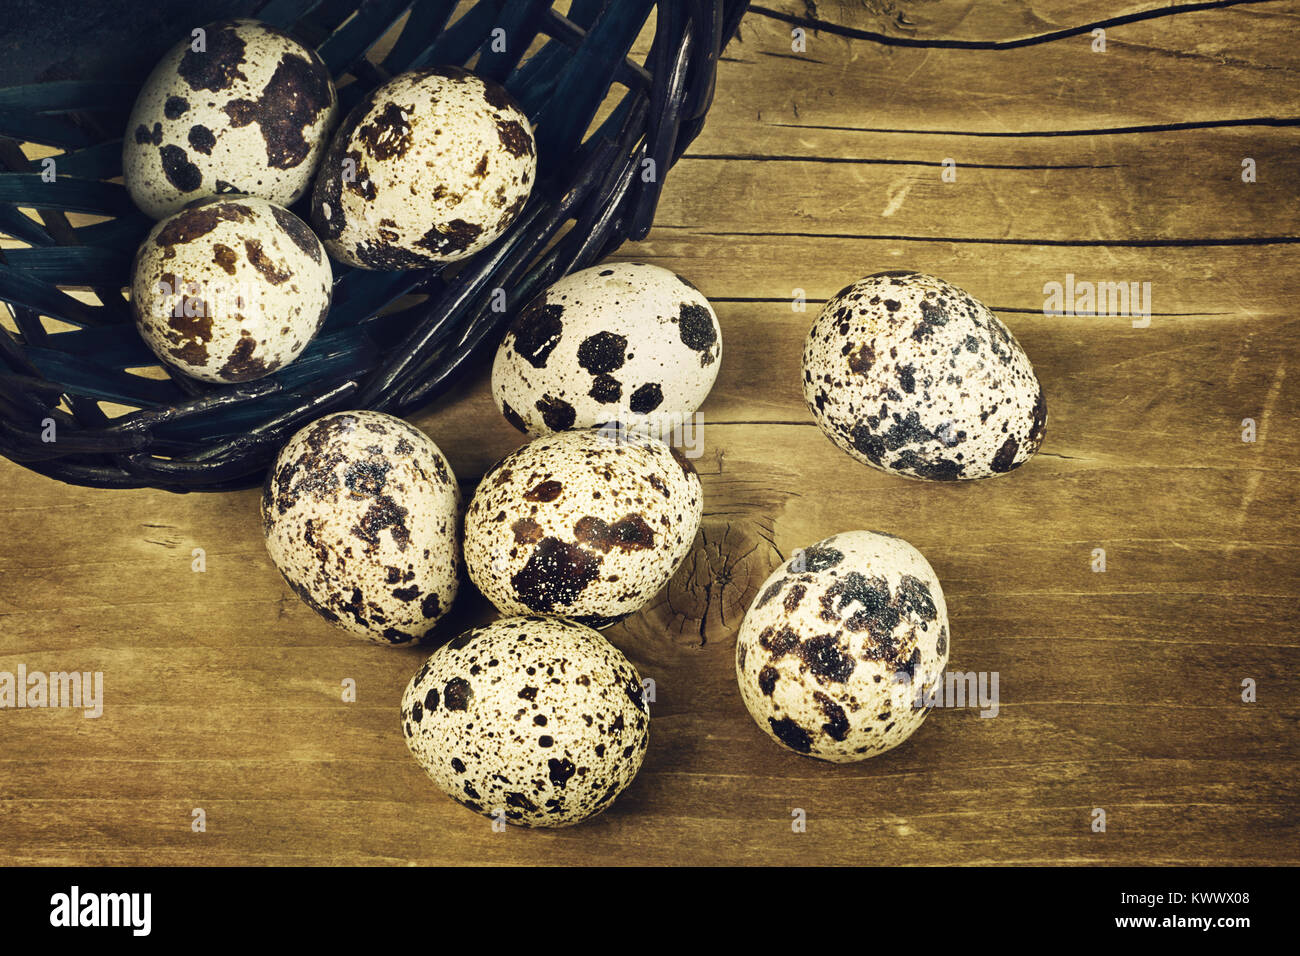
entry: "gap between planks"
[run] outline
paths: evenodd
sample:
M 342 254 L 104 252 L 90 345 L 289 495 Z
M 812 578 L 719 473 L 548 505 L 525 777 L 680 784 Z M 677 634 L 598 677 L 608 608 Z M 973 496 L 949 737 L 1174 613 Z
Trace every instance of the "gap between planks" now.
M 1007 40 L 922 39 L 892 35 L 838 24 L 814 17 L 791 14 L 764 6 L 750 4 L 749 15 L 782 21 L 791 25 L 853 39 L 865 40 L 889 46 L 936 49 L 975 50 L 1008 50 L 1043 44 L 1090 33 L 1097 29 L 1103 29 L 1188 13 L 1275 2 L 1275 0 L 1202 0 L 1202 2 L 1178 4 L 1139 11 L 1039 34 Z

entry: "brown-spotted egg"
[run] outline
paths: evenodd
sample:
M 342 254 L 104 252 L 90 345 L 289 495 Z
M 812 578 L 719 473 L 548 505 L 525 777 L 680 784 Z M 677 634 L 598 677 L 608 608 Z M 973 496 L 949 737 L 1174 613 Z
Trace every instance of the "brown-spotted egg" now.
M 648 741 L 649 714 L 640 676 L 626 658 L 594 630 L 571 621 L 536 617 L 511 617 L 463 634 L 435 652 L 409 682 L 401 703 L 403 734 L 412 753 L 441 791 L 477 813 L 525 827 L 560 827 L 578 823 L 604 811 L 631 782 L 642 764 Z
M 468 257 L 493 242 L 517 218 L 531 191 L 537 164 L 534 138 L 527 117 L 501 85 L 456 67 L 442 66 L 403 73 L 370 93 L 342 122 L 321 165 L 312 196 L 312 221 L 333 257 L 349 265 L 376 270 L 396 270 L 436 266 Z
M 234 196 L 203 199 L 156 224 L 137 251 L 133 262 L 132 307 L 142 338 L 163 363 L 191 377 L 218 383 L 245 382 L 265 376 L 294 360 L 306 348 L 329 312 L 332 280 L 331 267 L 323 247 L 307 225 L 287 210 L 260 198 Z
M 563 432 L 531 441 L 500 461 L 483 478 L 466 512 L 464 549 L 467 571 L 477 587 L 502 613 L 563 616 L 601 627 L 639 609 L 667 584 L 692 546 L 702 512 L 701 482 L 690 463 L 662 441 L 614 429 Z
M 942 680 L 949 653 L 946 603 L 936 575 L 924 557 L 904 540 L 877 532 L 857 531 L 837 534 L 797 553 L 765 581 L 743 619 L 736 645 L 736 674 L 744 703 L 757 724 L 773 739 L 794 752 L 834 762 L 859 761 L 895 748 L 916 731 L 928 713 L 926 703 Z
M 493 394 L 499 409 L 514 426 L 532 435 L 620 422 L 636 429 L 646 425 L 676 426 L 700 407 L 716 379 L 721 359 L 721 332 L 712 306 L 692 284 L 666 269 L 642 263 L 610 263 L 578 271 L 553 284 L 524 307 L 509 328 L 497 352 L 492 373 Z
M 280 30 L 252 19 L 218 21 L 196 30 L 167 53 L 148 77 L 133 107 L 123 144 L 123 180 L 136 205 L 155 219 L 173 213 L 199 197 L 227 193 L 246 193 L 288 206 L 305 193 L 327 144 L 338 101 L 327 68 L 312 49 Z
M 980 302 L 947 281 L 919 273 L 898 271 L 871 275 L 838 292 L 825 306 L 808 333 L 803 354 L 803 392 L 820 427 L 833 442 L 856 459 L 880 469 L 907 477 L 937 480 L 973 479 L 1003 474 L 1017 468 L 1039 449 L 1045 434 L 1047 411 L 1043 389 L 1026 354 L 1004 324 Z
M 328 414 L 298 431 L 282 449 L 267 476 L 261 506 L 266 543 L 272 561 L 298 596 L 329 622 L 379 644 L 402 644 L 424 637 L 451 607 L 458 587 L 459 548 L 458 543 L 459 487 L 445 456 L 426 434 L 400 419 L 374 411 L 359 410 Z

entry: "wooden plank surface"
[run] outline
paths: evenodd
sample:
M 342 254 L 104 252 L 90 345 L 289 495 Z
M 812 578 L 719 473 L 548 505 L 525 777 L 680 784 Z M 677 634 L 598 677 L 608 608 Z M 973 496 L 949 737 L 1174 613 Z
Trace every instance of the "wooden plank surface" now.
M 638 779 L 607 814 L 571 831 L 500 832 L 436 792 L 407 753 L 398 728 L 397 699 L 424 653 L 364 646 L 324 625 L 282 585 L 263 549 L 254 492 L 209 497 L 72 489 L 0 462 L 0 670 L 103 670 L 106 702 L 99 720 L 60 710 L 0 711 L 0 861 L 23 863 L 1282 863 L 1300 863 L 1297 596 L 1300 591 L 1297 394 L 1300 119 L 1296 0 L 1207 4 L 1143 19 L 1158 4 L 1115 1 L 766 2 L 747 17 L 722 66 L 710 125 L 670 176 L 654 232 L 619 258 L 656 262 L 686 275 L 716 302 L 727 346 L 723 369 L 703 412 L 705 517 L 693 554 L 653 606 L 607 633 L 656 684 L 650 751 Z M 1000 673 L 1000 714 L 940 708 L 902 748 L 860 765 L 828 767 L 779 750 L 751 723 L 733 683 L 734 632 L 759 583 L 784 555 L 831 533 L 861 527 L 887 529 L 920 547 L 941 577 L 951 613 L 951 670 Z M 801 340 L 821 301 L 857 277 L 887 268 L 919 268 L 956 282 L 997 310 L 1025 347 L 1046 387 L 1051 419 L 1042 453 L 1010 478 L 953 486 L 907 482 L 858 466 L 821 436 L 800 397 Z M 497 415 L 483 373 L 415 420 L 447 453 L 466 490 L 519 436 Z M 1045 317 L 1043 285 L 1070 275 L 1094 281 L 1151 282 L 1153 317 L 1145 329 L 1122 317 Z M 463 624 L 490 618 L 482 599 L 468 595 L 454 615 Z M 1107 52 L 1091 51 L 1095 23 L 1106 23 Z M 207 811 L 207 832 L 190 832 L 193 808 Z M 206 550 L 207 572 L 191 572 L 192 548 Z M 1255 159 L 1259 181 L 1242 183 L 1241 162 Z M 1107 811 L 1107 832 L 1091 831 L 1093 808 Z M 356 680 L 357 702 L 341 701 L 341 681 Z M 1241 701 L 1244 678 L 1257 682 L 1258 702 Z M 1094 548 L 1106 549 L 1106 573 L 1091 570 Z M 806 50 L 791 50 L 793 27 L 806 29 Z M 793 810 L 807 812 L 807 832 L 792 832 Z M 1242 442 L 1244 418 L 1255 420 L 1257 441 Z M 944 159 L 956 161 L 956 182 L 941 179 Z

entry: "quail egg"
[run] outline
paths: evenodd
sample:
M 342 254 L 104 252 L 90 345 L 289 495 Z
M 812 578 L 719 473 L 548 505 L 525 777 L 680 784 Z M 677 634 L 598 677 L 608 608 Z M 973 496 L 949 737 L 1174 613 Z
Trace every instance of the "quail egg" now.
M 536 172 L 536 145 L 526 116 L 502 86 L 455 67 L 443 66 L 404 73 L 370 93 L 342 122 L 325 157 L 312 194 L 312 221 L 333 257 L 348 265 L 377 270 L 396 270 L 435 266 L 465 258 L 488 246 L 516 220 L 529 195 Z
M 620 422 L 634 428 L 672 428 L 699 409 L 717 377 L 721 354 L 721 333 L 715 313 L 706 298 L 686 280 L 659 266 L 637 263 L 611 263 L 582 270 L 561 279 L 528 303 L 513 321 L 497 351 L 492 373 L 493 398 L 507 419 L 519 429 L 535 436 L 563 430 Z
M 605 626 L 643 607 L 672 577 L 692 545 L 702 512 L 701 484 L 693 466 L 670 446 L 650 437 L 613 429 L 564 432 L 531 441 L 500 461 L 483 477 L 465 515 L 465 561 L 471 580 L 498 609 L 506 614 L 535 613 L 573 618 L 595 626 Z
M 331 297 L 332 271 L 322 245 L 307 225 L 287 210 L 261 199 L 238 196 L 203 199 L 158 223 L 138 249 L 133 262 L 132 305 L 138 329 L 147 345 L 163 363 L 191 377 L 215 383 L 237 383 L 264 377 L 295 359 L 305 350 L 327 315 Z
M 857 459 L 879 469 L 912 478 L 939 480 L 973 479 L 1003 474 L 1018 467 L 1037 451 L 1044 438 L 1047 415 L 1044 391 L 1026 354 L 1004 324 L 980 302 L 944 280 L 914 272 L 896 271 L 871 275 L 838 292 L 824 307 L 808 334 L 803 355 L 803 392 L 820 427 L 836 445 Z
M 736 671 L 742 697 L 752 717 L 768 735 L 791 751 L 833 762 L 857 761 L 889 751 L 914 733 L 928 714 L 926 703 L 941 682 L 948 657 L 947 609 L 940 585 L 930 565 L 916 549 L 899 538 L 867 530 L 837 534 L 799 552 L 766 580 L 743 619 L 736 645 Z
M 569 620 L 513 616 L 461 635 L 434 653 L 411 680 L 403 696 L 401 711 L 405 738 L 413 755 L 441 790 L 475 812 L 526 827 L 558 827 L 576 824 L 605 810 L 631 782 L 642 764 L 648 741 L 649 714 L 640 676 L 626 658 L 597 632 Z
M 330 413 L 300 430 L 284 445 L 267 476 L 260 509 L 270 557 L 294 592 L 331 624 L 380 644 L 404 644 L 425 636 L 450 608 L 457 592 L 459 558 L 458 535 L 460 489 L 445 456 L 426 434 L 398 418 L 371 410 Z
M 337 98 L 328 70 L 314 51 L 280 30 L 252 19 L 218 21 L 196 30 L 166 54 L 147 79 L 133 107 L 123 144 L 123 180 L 135 204 L 155 219 L 171 214 L 197 198 L 226 193 L 246 193 L 287 206 L 306 193 L 337 114 Z

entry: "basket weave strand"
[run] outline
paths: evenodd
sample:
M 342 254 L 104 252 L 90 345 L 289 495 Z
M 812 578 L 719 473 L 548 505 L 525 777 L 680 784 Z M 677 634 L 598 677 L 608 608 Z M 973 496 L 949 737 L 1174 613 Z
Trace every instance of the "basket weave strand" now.
M 71 483 L 103 487 L 155 487 L 176 491 L 233 489 L 256 484 L 279 447 L 295 429 L 332 409 L 367 407 L 404 415 L 444 395 L 472 359 L 499 336 L 514 310 L 552 281 L 607 257 L 627 239 L 642 239 L 650 228 L 666 172 L 699 133 L 712 98 L 718 58 L 744 12 L 748 0 L 573 0 L 563 15 L 545 0 L 480 0 L 467 8 L 455 0 L 269 0 L 249 13 L 314 45 L 339 84 L 341 112 L 397 73 L 434 64 L 461 64 L 505 84 L 536 126 L 540 174 L 533 195 L 507 235 L 448 275 L 429 269 L 397 273 L 368 272 L 337 266 L 333 302 L 324 326 L 303 356 L 264 380 L 216 387 L 168 372 L 164 380 L 130 371 L 159 365 L 136 332 L 126 295 L 132 253 L 152 225 L 113 179 L 121 174 L 120 136 L 139 83 L 74 79 L 0 89 L 0 237 L 19 241 L 0 248 L 0 299 L 9 304 L 14 330 L 0 325 L 0 454 L 35 471 Z M 27 159 L 20 142 L 53 147 L 57 177 L 49 181 L 43 161 Z M 643 64 L 628 53 L 653 12 L 655 38 Z M 387 54 L 376 63 L 366 55 L 404 16 L 408 17 Z M 609 96 L 618 103 L 596 130 L 585 135 Z M 104 217 L 90 225 L 72 226 L 69 212 Z M 425 301 L 379 314 L 412 293 Z M 131 410 L 110 418 L 98 403 L 122 405 Z M 496 289 L 505 291 L 506 310 L 490 308 Z M 72 328 L 52 330 L 44 319 L 58 319 Z M 178 37 L 194 24 L 176 24 Z

